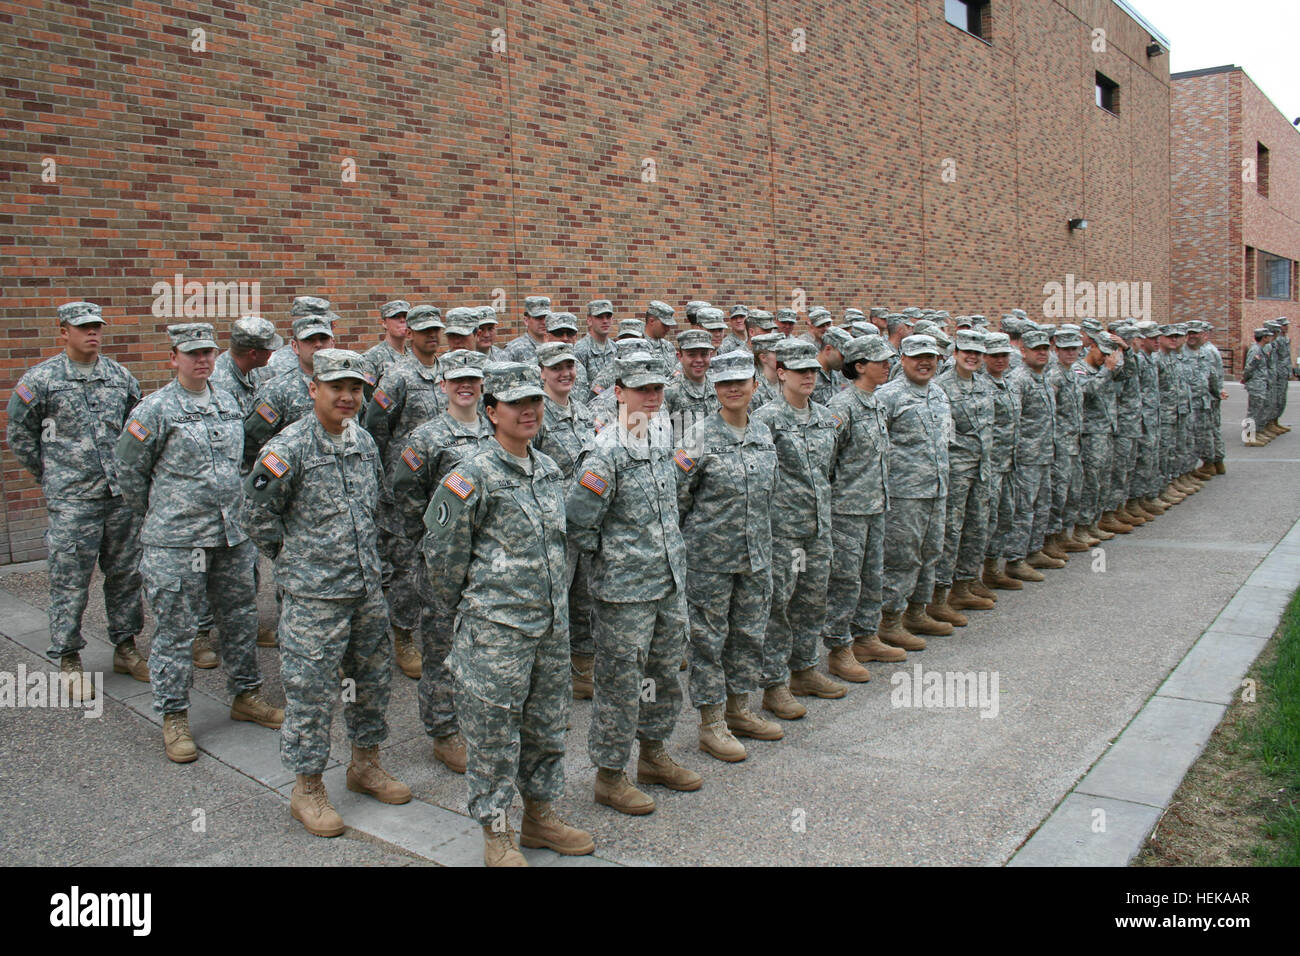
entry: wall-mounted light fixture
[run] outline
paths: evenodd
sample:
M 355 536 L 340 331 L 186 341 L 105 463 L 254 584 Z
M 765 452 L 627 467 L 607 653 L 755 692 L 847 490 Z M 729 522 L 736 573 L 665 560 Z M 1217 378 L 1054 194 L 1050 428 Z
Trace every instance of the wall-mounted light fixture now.
M 1089 224 L 1087 218 L 1071 218 L 1068 223 L 1070 230 L 1082 230 L 1087 229 Z
M 1169 51 L 1159 42 L 1152 39 L 1146 49 L 1147 56 L 1151 58 L 1165 54 Z

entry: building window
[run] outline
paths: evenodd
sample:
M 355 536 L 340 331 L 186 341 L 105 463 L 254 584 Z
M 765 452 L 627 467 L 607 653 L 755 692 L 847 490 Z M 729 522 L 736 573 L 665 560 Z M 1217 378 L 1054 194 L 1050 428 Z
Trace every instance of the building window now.
M 1244 286 L 1244 299 L 1254 299 L 1256 287 L 1258 280 L 1256 273 L 1256 251 L 1253 247 L 1245 246 Z
M 1096 105 L 1101 108 L 1113 114 L 1118 114 L 1119 106 L 1119 85 L 1099 72 L 1095 74 L 1096 94 Z
M 990 39 L 989 4 L 988 0 L 945 0 L 945 16 L 948 23 L 986 41 Z
M 1257 143 L 1256 172 L 1256 182 L 1258 194 L 1267 198 L 1269 194 L 1269 150 L 1261 143 Z
M 1290 300 L 1292 296 L 1292 261 L 1260 250 L 1257 254 L 1258 271 L 1257 298 Z

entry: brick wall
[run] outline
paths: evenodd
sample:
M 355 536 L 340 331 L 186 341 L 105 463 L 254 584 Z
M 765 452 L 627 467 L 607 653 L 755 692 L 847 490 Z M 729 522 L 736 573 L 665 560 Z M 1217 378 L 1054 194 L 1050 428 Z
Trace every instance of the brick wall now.
M 377 304 L 396 295 L 445 307 L 501 300 L 514 327 L 525 294 L 544 293 L 576 312 L 589 298 L 610 297 L 622 315 L 640 311 L 649 298 L 784 305 L 802 290 L 805 303 L 832 307 L 917 304 L 996 315 L 1014 306 L 1040 311 L 1048 281 L 1150 281 L 1156 319 L 1169 307 L 1168 57 L 1146 58 L 1147 32 L 1106 0 L 992 0 L 989 43 L 945 23 L 942 0 L 739 2 L 390 4 L 0 0 L 5 141 L 0 212 L 0 394 L 7 396 L 22 369 L 57 350 L 52 307 L 74 297 L 101 302 L 111 323 L 106 353 L 127 363 L 149 390 L 167 380 L 162 318 L 151 314 L 155 281 L 258 281 L 262 312 L 282 325 L 293 294 L 325 293 L 344 317 L 343 345 L 371 344 Z M 43 513 L 40 494 L 4 448 L 0 562 L 40 556 Z M 1094 106 L 1093 77 L 1098 69 L 1121 85 L 1117 117 Z M 1087 232 L 1070 233 L 1065 222 L 1078 215 L 1091 220 Z M 54 182 L 42 181 L 44 158 L 54 160 Z

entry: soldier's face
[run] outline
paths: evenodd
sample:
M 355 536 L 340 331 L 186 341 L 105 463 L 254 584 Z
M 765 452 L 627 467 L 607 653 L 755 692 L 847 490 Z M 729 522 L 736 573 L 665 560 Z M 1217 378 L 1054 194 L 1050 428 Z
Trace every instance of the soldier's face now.
M 754 378 L 744 380 L 720 382 L 715 385 L 715 391 L 722 406 L 729 411 L 739 411 L 747 408 L 755 389 L 756 383 Z
M 406 320 L 406 314 L 404 313 L 380 321 L 383 326 L 386 334 L 390 338 L 399 341 L 405 340 L 408 334 L 408 330 Z
M 1045 345 L 1032 348 L 1024 348 L 1022 345 L 1022 356 L 1026 365 L 1033 370 L 1040 370 L 1045 366 L 1049 355 L 1049 346 Z
M 551 366 L 541 366 L 540 372 L 543 383 L 547 391 L 562 397 L 570 393 L 576 381 L 576 365 L 574 360 L 565 360 Z
M 666 333 L 667 329 L 660 320 L 648 314 L 645 319 L 645 325 L 647 337 L 654 339 L 661 339 Z
M 530 316 L 525 316 L 525 324 L 528 331 L 536 338 L 540 339 L 544 337 L 546 332 L 546 315 L 536 317 Z
M 977 370 L 980 366 L 983 354 L 979 352 L 971 350 L 965 350 L 957 349 L 954 353 L 957 364 L 965 370 L 972 373 Z
M 75 361 L 89 363 L 98 356 L 102 340 L 103 323 L 95 322 L 77 326 L 66 324 L 61 325 L 63 344 Z
M 806 399 L 811 396 L 815 388 L 816 380 L 816 369 L 797 370 L 779 369 L 778 376 L 784 390 Z
M 313 335 L 304 340 L 294 339 L 291 345 L 298 356 L 302 370 L 306 372 L 312 371 L 314 353 L 323 348 L 329 348 L 333 346 L 333 337 L 324 335 Z
M 476 331 L 477 344 L 480 351 L 486 351 L 494 345 L 496 326 L 495 324 L 486 324 L 480 326 Z
M 190 351 L 173 350 L 171 363 L 183 385 L 195 391 L 205 382 L 212 373 L 218 350 L 212 347 Z
M 737 314 L 739 315 L 730 316 L 727 321 L 730 328 L 737 336 L 744 336 L 745 332 L 746 315 Z
M 471 348 L 475 340 L 476 335 L 464 335 L 449 333 L 446 336 L 447 347 L 449 351 Z
M 994 376 L 1000 376 L 1005 372 L 1009 365 L 1010 359 L 1009 353 L 998 353 L 985 355 L 985 366 L 987 371 Z
M 794 334 L 795 322 L 791 320 L 780 320 L 777 324 L 780 331 L 788 337 Z
M 727 329 L 725 328 L 710 330 L 711 340 L 715 350 L 719 347 L 726 336 Z
M 441 386 L 450 404 L 462 409 L 468 409 L 477 405 L 482 389 L 482 379 L 468 376 L 442 381 Z
M 557 329 L 546 333 L 546 341 L 562 342 L 572 344 L 577 340 L 577 330 Z
M 693 381 L 697 382 L 702 381 L 708 369 L 711 350 L 705 349 L 687 349 L 679 351 L 679 355 L 684 373 Z
M 769 373 L 775 373 L 777 370 L 777 358 L 774 352 L 767 351 L 756 354 L 756 360 L 763 370 Z
M 613 323 L 613 313 L 608 312 L 588 317 L 588 324 L 589 330 L 593 335 L 602 338 L 607 337 L 610 333 Z
M 916 384 L 927 384 L 933 376 L 937 365 L 937 356 L 928 353 L 911 356 L 902 356 L 901 360 L 903 369 L 906 376 L 910 381 Z
M 873 389 L 887 382 L 891 371 L 889 360 L 880 361 L 868 361 L 860 373 L 872 387 Z
M 650 385 L 634 388 L 623 387 L 616 385 L 616 401 L 625 406 L 626 412 L 630 420 L 633 415 L 640 415 L 647 419 L 656 415 L 662 405 L 664 396 L 664 385 Z
M 1058 347 L 1056 351 L 1059 362 L 1064 365 L 1071 365 L 1078 357 L 1080 347 Z
M 313 399 L 316 416 L 326 430 L 334 434 L 341 432 L 347 419 L 354 417 L 361 405 L 363 398 L 363 380 L 352 378 L 344 378 L 327 382 L 313 381 L 309 383 L 309 393 Z
M 521 442 L 531 440 L 537 433 L 540 427 L 543 398 L 538 396 L 516 400 L 512 402 L 498 402 L 494 407 L 487 409 L 488 416 L 494 425 L 498 436 L 511 441 Z
M 410 332 L 410 345 L 420 358 L 426 360 L 431 359 L 436 353 L 441 333 L 441 329 L 431 328 L 422 330 Z
M 878 330 L 883 335 L 888 335 L 887 323 L 883 316 L 879 316 L 877 317 L 873 317 L 869 320 Z

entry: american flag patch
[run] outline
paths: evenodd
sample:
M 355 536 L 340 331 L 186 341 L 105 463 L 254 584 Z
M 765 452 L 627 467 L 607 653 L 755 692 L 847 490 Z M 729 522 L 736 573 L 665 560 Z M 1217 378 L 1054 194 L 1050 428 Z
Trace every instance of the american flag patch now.
M 387 410 L 393 402 L 382 389 L 376 389 L 373 395 L 373 400 L 383 409 Z
M 835 425 L 837 429 L 843 427 L 843 420 L 838 414 L 832 413 L 831 418 Z
M 406 447 L 401 456 L 401 460 L 413 471 L 417 471 L 423 464 L 423 459 L 410 446 Z
M 280 458 L 275 453 L 271 452 L 264 456 L 261 463 L 267 470 L 277 478 L 281 478 L 289 470 L 289 466 Z
M 375 385 L 377 381 L 376 377 L 372 374 L 368 373 L 363 373 L 363 378 L 365 382 L 371 386 Z
M 607 481 L 591 471 L 586 471 L 581 478 L 579 484 L 601 497 L 608 486 Z
M 264 402 L 258 405 L 256 409 L 257 414 L 265 420 L 269 424 L 275 424 L 280 416 L 268 403 Z
M 684 450 L 679 449 L 674 453 L 673 460 L 684 472 L 689 472 L 696 462 L 686 454 Z
M 442 484 L 463 500 L 467 498 L 474 490 L 474 486 L 465 479 L 457 472 L 453 471 L 447 477 Z
M 33 392 L 23 383 L 19 383 L 15 390 L 16 394 L 25 404 L 29 404 L 34 400 L 35 396 Z
M 598 395 L 603 393 L 606 389 L 604 387 L 597 385 L 592 385 L 591 388 L 592 392 Z
M 137 420 L 132 419 L 127 428 L 127 432 L 140 441 L 146 441 L 151 432 Z

